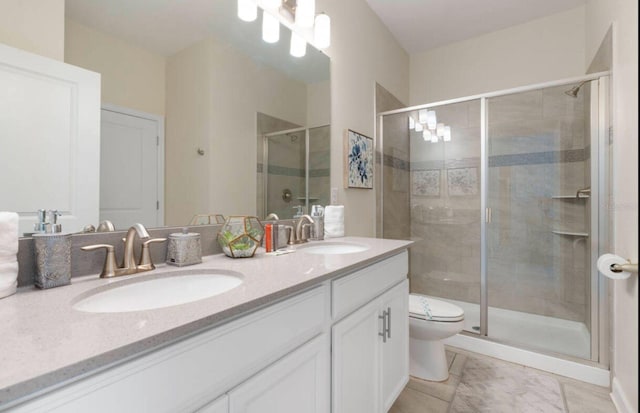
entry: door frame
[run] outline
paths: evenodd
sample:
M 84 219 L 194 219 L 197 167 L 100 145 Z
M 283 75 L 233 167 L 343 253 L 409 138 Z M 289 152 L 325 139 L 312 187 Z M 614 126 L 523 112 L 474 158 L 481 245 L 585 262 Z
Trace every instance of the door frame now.
M 165 216 L 165 136 L 164 123 L 165 117 L 113 104 L 102 102 L 100 109 L 112 112 L 135 117 L 155 122 L 157 126 L 158 141 L 157 164 L 157 179 L 156 183 L 157 187 L 157 193 L 159 204 L 157 211 L 157 227 L 164 226 Z

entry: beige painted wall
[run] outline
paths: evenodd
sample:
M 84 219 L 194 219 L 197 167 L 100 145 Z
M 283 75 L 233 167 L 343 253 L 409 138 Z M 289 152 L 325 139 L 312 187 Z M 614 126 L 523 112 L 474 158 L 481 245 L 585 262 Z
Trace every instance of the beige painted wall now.
M 634 262 L 638 261 L 638 76 L 638 2 L 634 0 L 588 0 L 586 8 L 586 52 L 585 67 L 589 66 L 610 26 L 614 23 L 613 41 L 612 118 L 614 135 L 613 148 L 613 203 L 612 208 L 614 227 L 613 252 Z M 638 277 L 633 275 L 625 281 L 610 282 L 613 287 L 613 354 L 612 361 L 613 383 L 613 398 L 618 405 L 618 412 L 638 412 Z
M 157 115 L 165 115 L 165 57 L 133 45 L 112 35 L 101 32 L 72 20 L 67 19 L 65 27 L 65 50 L 64 54 L 65 62 L 101 73 L 102 102 L 113 104 Z
M 24 50 L 61 61 L 64 59 L 64 26 L 65 0 L 0 0 L 0 42 Z
M 414 105 L 444 100 L 580 75 L 584 74 L 585 32 L 585 7 L 582 6 L 571 10 L 431 50 L 423 53 L 411 55 L 410 70 L 410 104 Z
M 326 52 L 331 58 L 331 187 L 338 188 L 338 203 L 345 205 L 345 233 L 351 236 L 375 236 L 375 190 L 365 189 L 343 189 L 343 170 L 344 166 L 343 141 L 344 130 L 349 128 L 374 138 L 375 111 L 374 100 L 377 82 L 402 101 L 408 101 L 409 91 L 409 57 L 367 4 L 365 0 L 318 0 L 317 10 L 326 12 L 332 18 L 332 45 Z
M 298 124 L 305 124 L 307 117 L 307 86 L 303 83 L 293 80 L 266 66 L 257 66 L 250 58 L 225 44 L 213 39 L 206 39 L 168 58 L 167 67 L 166 168 L 166 224 L 171 225 L 185 225 L 194 213 L 229 214 L 256 214 L 256 149 L 257 111 Z M 197 147 L 206 150 L 202 157 L 196 153 Z
M 331 123 L 331 91 L 330 80 L 326 81 L 307 85 L 307 120 L 305 126 L 312 127 L 327 125 Z

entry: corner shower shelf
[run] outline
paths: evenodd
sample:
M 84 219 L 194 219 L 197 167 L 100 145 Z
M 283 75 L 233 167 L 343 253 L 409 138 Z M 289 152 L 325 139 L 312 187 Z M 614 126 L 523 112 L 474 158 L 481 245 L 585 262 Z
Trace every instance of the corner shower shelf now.
M 569 199 L 567 200 L 576 199 L 588 199 L 590 198 L 589 195 L 581 195 L 578 197 L 577 197 L 574 195 L 555 195 L 550 197 L 553 199 Z
M 588 237 L 589 235 L 588 233 L 580 232 L 564 231 L 556 230 L 552 230 L 552 233 L 560 235 L 570 236 L 579 237 Z

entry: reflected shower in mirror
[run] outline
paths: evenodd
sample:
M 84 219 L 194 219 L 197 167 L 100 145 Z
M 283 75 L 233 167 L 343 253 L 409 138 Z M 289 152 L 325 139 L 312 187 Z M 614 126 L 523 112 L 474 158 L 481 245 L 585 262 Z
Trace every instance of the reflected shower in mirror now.
M 141 0 L 67 0 L 65 24 L 65 63 L 100 73 L 102 109 L 101 142 L 100 189 L 100 220 L 108 219 L 119 229 L 127 228 L 134 222 L 142 222 L 146 227 L 173 226 L 213 222 L 221 215 L 266 215 L 260 192 L 271 188 L 261 188 L 255 161 L 261 162 L 262 148 L 256 144 L 257 123 L 263 114 L 296 127 L 311 129 L 330 124 L 330 94 L 329 57 L 309 44 L 305 57 L 294 57 L 289 54 L 290 31 L 282 25 L 279 43 L 267 44 L 261 38 L 261 13 L 256 21 L 244 22 L 237 18 L 236 0 L 190 0 L 182 2 L 152 2 Z M 37 208 L 57 209 L 48 199 L 41 199 Z M 96 225 L 100 222 L 83 222 L 79 228 L 65 227 L 65 231 L 80 231 L 84 225 Z M 257 132 L 262 135 L 286 128 Z M 329 138 L 323 144 L 328 152 Z M 39 188 L 29 188 L 33 194 Z

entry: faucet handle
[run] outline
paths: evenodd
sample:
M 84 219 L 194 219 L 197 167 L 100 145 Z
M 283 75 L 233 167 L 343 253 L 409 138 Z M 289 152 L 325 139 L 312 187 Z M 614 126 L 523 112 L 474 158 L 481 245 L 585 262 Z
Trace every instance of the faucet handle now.
M 81 250 L 86 251 L 93 251 L 99 249 L 105 248 L 107 252 L 106 255 L 104 264 L 103 269 L 100 275 L 100 278 L 109 278 L 115 276 L 117 267 L 114 250 L 113 246 L 109 244 L 97 244 L 81 247 Z
M 140 261 L 137 267 L 139 271 L 143 271 L 152 270 L 156 268 L 152 261 L 149 250 L 149 245 L 153 243 L 165 242 L 168 238 L 152 238 L 142 243 L 142 249 L 141 254 Z

